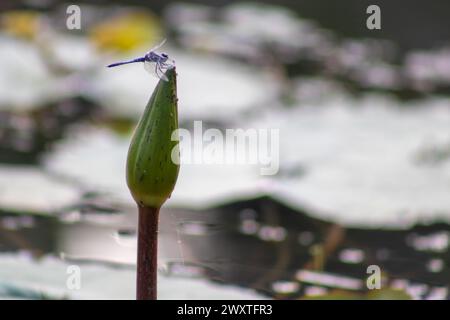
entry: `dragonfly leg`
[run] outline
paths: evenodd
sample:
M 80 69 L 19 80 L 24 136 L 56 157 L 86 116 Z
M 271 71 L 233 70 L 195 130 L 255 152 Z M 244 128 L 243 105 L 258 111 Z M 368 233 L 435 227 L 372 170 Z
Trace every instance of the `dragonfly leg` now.
M 161 79 L 161 76 L 158 71 L 159 71 L 158 65 L 159 64 L 155 63 L 155 73 L 159 79 L 160 77 Z
M 157 70 L 158 69 L 161 73 L 161 74 L 160 78 L 164 80 L 164 81 L 168 81 L 168 80 L 167 76 L 166 76 L 164 71 L 161 69 L 161 65 L 160 63 L 156 63 Z
M 161 66 L 166 69 L 167 69 L 173 66 L 173 65 L 172 63 L 162 62 L 161 61 Z

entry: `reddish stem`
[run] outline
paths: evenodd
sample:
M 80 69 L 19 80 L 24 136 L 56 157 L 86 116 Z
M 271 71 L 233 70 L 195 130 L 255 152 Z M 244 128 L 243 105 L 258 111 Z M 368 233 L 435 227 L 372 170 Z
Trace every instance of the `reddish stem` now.
M 159 208 L 142 206 L 138 205 L 139 218 L 138 227 L 138 239 L 137 262 L 137 300 L 157 300 L 157 246 L 158 242 L 157 240 L 158 230 Z

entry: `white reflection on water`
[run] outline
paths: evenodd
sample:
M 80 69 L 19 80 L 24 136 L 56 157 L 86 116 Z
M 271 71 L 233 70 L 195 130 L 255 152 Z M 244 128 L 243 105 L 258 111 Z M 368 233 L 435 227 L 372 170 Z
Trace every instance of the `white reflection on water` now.
M 430 259 L 432 260 L 428 261 L 427 266 L 428 270 L 435 273 L 439 272 L 443 270 L 445 264 L 443 260 L 441 259 Z
M 277 281 L 272 284 L 272 289 L 277 293 L 284 294 L 288 294 L 297 292 L 300 288 L 300 284 L 298 282 L 290 281 Z
M 342 250 L 339 255 L 340 260 L 347 263 L 357 264 L 362 262 L 364 258 L 364 251 L 357 249 L 352 248 L 348 248 L 343 250 Z
M 305 270 L 299 270 L 296 275 L 296 279 L 300 281 L 314 284 L 321 285 L 338 288 L 353 290 L 359 290 L 363 288 L 363 281 L 359 279 L 342 276 L 326 273 L 322 273 Z
M 416 249 L 422 251 L 428 251 L 443 252 L 447 250 L 449 243 L 449 236 L 448 232 L 439 232 L 434 234 L 426 235 L 413 235 L 408 239 L 410 244 Z

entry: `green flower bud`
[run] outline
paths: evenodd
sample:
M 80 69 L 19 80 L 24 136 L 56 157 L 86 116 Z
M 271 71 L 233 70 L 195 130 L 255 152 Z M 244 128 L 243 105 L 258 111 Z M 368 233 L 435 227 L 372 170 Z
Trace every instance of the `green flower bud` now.
M 179 156 L 178 139 L 174 139 L 174 131 L 178 129 L 177 91 L 176 84 L 176 71 L 174 67 L 166 71 L 168 81 L 160 80 L 154 91 L 136 128 L 129 148 L 127 162 L 127 183 L 133 197 L 138 205 L 159 208 L 170 196 L 175 186 L 179 170 L 179 163 L 176 159 L 172 159 L 172 155 Z

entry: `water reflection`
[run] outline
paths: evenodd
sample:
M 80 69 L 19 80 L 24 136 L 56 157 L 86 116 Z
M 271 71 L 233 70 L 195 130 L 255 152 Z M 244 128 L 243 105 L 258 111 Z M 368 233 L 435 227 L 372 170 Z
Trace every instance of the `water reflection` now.
M 382 267 L 386 285 L 397 289 L 402 288 L 415 297 L 421 298 L 442 296 L 446 281 L 446 257 L 447 249 L 440 246 L 438 251 L 423 251 L 423 245 L 411 247 L 411 243 L 424 243 L 448 232 L 448 225 L 418 226 L 410 230 L 383 231 L 346 228 L 344 233 L 335 225 L 300 214 L 268 198 L 261 198 L 203 211 L 179 209 L 164 209 L 161 215 L 160 242 L 160 273 L 167 276 L 181 278 L 206 278 L 212 281 L 255 289 L 268 296 L 282 298 L 298 298 L 306 294 L 315 295 L 337 289 L 363 294 L 367 265 L 376 264 Z M 90 213 L 80 214 L 77 219 L 58 218 L 54 217 L 1 214 L 0 249 L 4 252 L 29 252 L 36 257 L 46 254 L 53 254 L 69 261 L 93 262 L 130 268 L 135 264 L 136 241 L 134 208 L 130 208 L 129 212 L 113 213 Z M 262 225 L 268 227 L 266 236 L 261 236 Z M 330 238 L 334 239 L 332 248 L 328 243 Z M 253 228 L 251 233 L 248 228 L 249 220 Z

